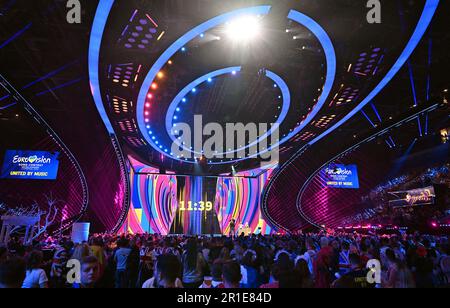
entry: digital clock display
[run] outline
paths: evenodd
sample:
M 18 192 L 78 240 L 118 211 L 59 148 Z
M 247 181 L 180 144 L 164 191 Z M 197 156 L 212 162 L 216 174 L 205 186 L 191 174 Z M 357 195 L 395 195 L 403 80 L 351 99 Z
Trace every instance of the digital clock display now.
M 180 201 L 179 206 L 179 210 L 182 211 L 211 211 L 213 207 L 213 206 L 212 202 L 208 201 L 206 202 L 202 201 L 196 202 L 188 201 L 187 204 L 187 208 L 185 201 Z

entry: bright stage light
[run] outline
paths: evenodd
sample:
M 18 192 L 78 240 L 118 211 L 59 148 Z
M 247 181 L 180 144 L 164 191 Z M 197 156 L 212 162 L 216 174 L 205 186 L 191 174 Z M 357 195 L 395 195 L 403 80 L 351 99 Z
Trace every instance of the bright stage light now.
M 227 29 L 226 31 L 228 36 L 232 39 L 238 41 L 246 41 L 254 39 L 258 37 L 261 33 L 261 29 L 260 20 L 255 16 L 244 16 L 232 21 L 227 24 Z

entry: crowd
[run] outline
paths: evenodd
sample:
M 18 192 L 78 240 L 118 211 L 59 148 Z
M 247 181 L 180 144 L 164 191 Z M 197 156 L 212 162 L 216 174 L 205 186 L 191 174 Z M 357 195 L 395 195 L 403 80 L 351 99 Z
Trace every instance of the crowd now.
M 317 233 L 319 234 L 280 235 L 267 236 L 256 235 L 233 237 L 211 237 L 165 236 L 144 234 L 140 235 L 118 235 L 98 234 L 91 237 L 88 242 L 75 245 L 67 237 L 56 240 L 49 238 L 30 247 L 24 247 L 18 238 L 12 238 L 6 247 L 0 247 L 0 287 L 7 288 L 196 288 L 403 288 L 426 287 L 448 287 L 450 276 L 449 238 L 416 234 L 400 234 L 387 236 L 338 233 L 334 234 Z M 366 268 L 367 261 L 374 259 L 379 260 L 379 266 L 372 271 Z M 79 271 L 75 271 L 77 262 L 81 266 Z M 375 282 L 368 280 L 368 272 Z

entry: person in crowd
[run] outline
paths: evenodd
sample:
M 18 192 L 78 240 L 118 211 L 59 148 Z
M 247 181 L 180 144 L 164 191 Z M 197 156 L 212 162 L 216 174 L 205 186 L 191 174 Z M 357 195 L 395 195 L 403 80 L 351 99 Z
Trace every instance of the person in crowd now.
M 315 261 L 314 266 L 315 288 L 330 288 L 331 284 L 335 279 L 335 274 L 333 270 L 333 266 L 334 252 L 332 248 L 328 245 L 329 241 L 326 237 L 322 237 L 320 241 L 321 248 L 317 255 Z
M 154 254 L 154 246 L 151 240 L 147 239 L 147 240 L 141 248 L 140 251 L 139 272 L 138 275 L 137 285 L 141 286 L 143 283 L 153 276 L 154 268 L 154 264 L 156 260 Z
M 26 256 L 26 276 L 22 284 L 22 288 L 48 288 L 48 278 L 45 271 L 42 269 L 43 255 L 41 251 L 34 250 Z
M 224 260 L 222 261 L 227 261 L 232 259 L 231 256 L 229 248 L 225 247 L 223 247 L 220 251 L 219 259 Z
M 242 273 L 241 287 L 246 288 L 258 288 L 260 280 L 260 275 L 256 267 L 257 253 L 253 250 L 247 250 L 244 254 L 241 264 L 241 275 Z
M 386 265 L 387 269 L 386 278 L 382 282 L 383 288 L 415 288 L 415 282 L 412 275 L 411 271 L 407 268 L 405 263 L 397 259 L 394 250 L 389 248 L 385 251 L 388 264 Z
M 202 284 L 207 265 L 205 259 L 204 261 L 203 255 L 199 252 L 196 238 L 188 238 L 186 245 L 186 249 L 182 256 L 183 274 L 183 279 L 182 281 L 185 288 L 198 288 Z
M 75 246 L 71 259 L 77 259 L 80 263 L 83 259 L 91 254 L 91 252 L 87 243 L 82 243 L 75 245 Z
M 349 271 L 333 282 L 332 287 L 335 288 L 366 288 L 375 287 L 375 284 L 368 284 L 367 278 L 368 270 L 361 264 L 361 258 L 358 254 L 352 253 L 349 256 L 349 261 L 350 267 Z
M 240 282 L 242 278 L 242 276 L 240 266 L 238 262 L 234 261 L 229 261 L 224 263 L 222 270 L 222 274 L 223 284 L 224 288 L 235 289 L 241 288 L 240 287 Z
M 210 246 L 209 241 L 205 240 L 202 241 L 201 252 L 204 259 L 207 263 L 210 261 L 209 258 L 210 250 Z
M 7 255 L 8 251 L 6 247 L 0 246 L 0 262 L 1 262 L 7 259 Z
M 221 260 L 217 259 L 211 266 L 211 276 L 205 276 L 204 281 L 200 288 L 223 288 L 222 273 L 223 262 Z
M 26 264 L 22 258 L 14 257 L 12 258 L 6 258 L 0 261 L 0 289 L 21 288 L 24 280 L 26 276 Z
M 235 229 L 236 223 L 235 219 L 232 219 L 230 223 L 230 234 L 229 236 L 233 238 L 234 238 L 236 233 Z
M 313 264 L 313 260 L 315 260 L 316 256 L 316 249 L 314 243 L 314 242 L 311 238 L 307 238 L 305 242 L 306 250 L 306 251 L 303 255 L 304 258 L 308 265 L 308 268 L 312 276 L 314 273 Z
M 104 246 L 103 239 L 99 237 L 93 237 L 90 242 L 90 255 L 91 255 L 97 258 L 99 265 L 100 273 L 103 273 L 104 270 L 106 265 L 106 254 L 104 250 Z
M 413 261 L 413 267 L 415 275 L 416 283 L 418 288 L 433 288 L 433 274 L 434 266 L 433 261 L 429 258 L 427 249 L 423 246 L 419 246 L 416 251 L 415 257 Z
M 129 288 L 135 288 L 137 285 L 138 276 L 139 272 L 140 252 L 138 245 L 138 238 L 133 238 L 135 239 L 131 239 L 129 246 L 131 250 L 130 254 L 127 260 L 127 265 L 129 280 Z
M 239 241 L 235 240 L 233 243 L 233 248 L 230 253 L 230 257 L 233 259 L 238 261 L 239 262 L 240 262 L 243 256 L 244 250 L 241 245 Z
M 115 288 L 125 288 L 129 286 L 129 282 L 128 259 L 130 255 L 132 250 L 128 247 L 129 243 L 126 238 L 120 238 L 117 242 L 117 249 L 114 254 L 114 260 L 116 265 L 115 280 Z
M 180 279 L 179 279 L 181 271 L 181 263 L 175 255 L 171 254 L 164 254 L 157 257 L 155 276 L 148 280 L 143 284 L 142 288 L 183 288 L 183 285 Z
M 301 285 L 300 287 L 303 288 L 313 288 L 314 284 L 311 273 L 310 273 L 307 262 L 302 255 L 301 257 L 298 257 L 295 266 L 295 272 L 299 277 Z
M 95 256 L 88 256 L 82 259 L 81 265 L 80 278 L 80 283 L 75 282 L 73 285 L 73 288 L 86 288 L 84 289 L 96 288 L 101 275 L 101 268 L 100 263 Z
M 56 247 L 55 254 L 54 252 L 50 273 L 50 284 L 52 288 L 63 288 L 67 281 L 66 277 L 68 270 L 67 266 L 67 262 L 69 259 L 69 255 L 71 255 L 71 250 L 73 247 L 73 242 L 69 241 L 62 241 L 58 247 Z
M 261 285 L 260 288 L 276 289 L 279 288 L 279 282 L 280 276 L 282 269 L 280 265 L 276 263 L 272 266 L 270 278 L 268 283 Z

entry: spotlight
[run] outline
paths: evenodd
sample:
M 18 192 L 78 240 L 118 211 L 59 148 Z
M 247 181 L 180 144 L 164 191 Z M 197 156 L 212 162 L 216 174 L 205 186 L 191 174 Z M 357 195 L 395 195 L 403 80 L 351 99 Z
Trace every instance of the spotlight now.
M 184 103 L 188 100 L 185 98 L 183 98 L 182 101 Z
M 150 93 L 147 95 L 148 99 L 152 99 L 153 98 L 153 94 Z
M 158 72 L 157 77 L 159 78 L 163 78 L 164 77 L 164 73 L 162 72 Z
M 203 33 L 199 35 L 201 36 L 199 37 L 204 38 L 204 34 Z
M 239 18 L 228 23 L 227 29 L 227 33 L 230 38 L 236 41 L 246 41 L 257 38 L 261 32 L 261 28 L 259 20 L 256 16 L 244 16 Z
M 173 63 L 172 59 L 171 61 L 170 59 L 168 62 L 169 65 L 172 65 Z
M 208 82 L 212 82 L 212 78 L 208 78 L 207 82 L 208 80 Z
M 198 90 L 195 88 L 193 88 L 192 91 L 194 93 Z
M 158 88 L 158 85 L 156 83 L 152 83 L 151 88 L 154 90 Z
M 186 50 L 185 46 L 184 48 L 183 46 L 181 49 L 182 52 L 185 52 Z
M 233 70 L 232 73 L 232 75 L 236 75 L 236 71 Z

